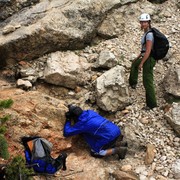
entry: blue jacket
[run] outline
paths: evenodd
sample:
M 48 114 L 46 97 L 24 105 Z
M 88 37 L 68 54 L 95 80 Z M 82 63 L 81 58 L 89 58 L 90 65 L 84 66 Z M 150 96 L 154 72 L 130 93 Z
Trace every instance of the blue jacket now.
M 120 128 L 116 125 L 110 121 L 101 116 L 97 113 L 92 110 L 85 110 L 78 118 L 77 124 L 76 122 L 75 125 L 71 126 L 71 122 L 70 121 L 66 121 L 64 128 L 64 136 L 66 137 L 75 135 L 80 134 L 82 134 L 85 140 L 91 148 L 93 150 L 96 152 L 99 152 L 103 146 L 109 143 L 119 136 L 121 133 Z

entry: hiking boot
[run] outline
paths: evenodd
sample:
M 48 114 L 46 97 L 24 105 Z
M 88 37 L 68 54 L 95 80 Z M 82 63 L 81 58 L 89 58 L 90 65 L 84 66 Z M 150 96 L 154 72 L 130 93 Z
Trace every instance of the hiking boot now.
M 91 150 L 90 154 L 92 157 L 99 158 L 103 158 L 104 156 L 98 154 L 92 151 Z
M 136 89 L 136 85 L 134 84 L 135 85 L 130 85 L 132 89 Z
M 159 106 L 150 107 L 146 106 L 141 109 L 147 111 L 153 110 L 153 109 L 158 107 Z
M 127 147 L 117 147 L 116 150 L 116 154 L 118 154 L 119 159 L 124 159 L 126 155 L 127 151 Z
M 147 111 L 151 110 L 152 109 L 147 106 L 146 106 L 141 109 Z

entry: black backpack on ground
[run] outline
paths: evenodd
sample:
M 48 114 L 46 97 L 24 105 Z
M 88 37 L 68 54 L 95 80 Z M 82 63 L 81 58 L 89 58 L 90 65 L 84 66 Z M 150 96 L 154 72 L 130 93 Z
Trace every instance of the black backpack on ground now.
M 149 33 L 149 32 L 152 32 L 154 37 L 154 45 L 151 53 L 154 59 L 157 60 L 163 59 L 166 55 L 169 49 L 169 42 L 165 35 L 159 31 L 159 30 L 155 28 L 151 28 L 151 30 L 149 31 L 148 32 L 146 35 Z M 145 35 L 145 43 L 146 41 L 146 37 Z

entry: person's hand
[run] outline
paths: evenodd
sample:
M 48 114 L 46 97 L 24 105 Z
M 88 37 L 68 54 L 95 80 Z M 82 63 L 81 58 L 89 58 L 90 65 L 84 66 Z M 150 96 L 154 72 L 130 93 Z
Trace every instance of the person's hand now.
M 66 121 L 69 120 L 70 120 L 71 116 L 69 111 L 65 113 Z
M 140 63 L 139 67 L 137 68 L 141 71 L 142 70 L 143 64 L 144 63 Z
M 134 58 L 132 61 L 132 63 L 136 61 L 137 59 L 138 58 Z

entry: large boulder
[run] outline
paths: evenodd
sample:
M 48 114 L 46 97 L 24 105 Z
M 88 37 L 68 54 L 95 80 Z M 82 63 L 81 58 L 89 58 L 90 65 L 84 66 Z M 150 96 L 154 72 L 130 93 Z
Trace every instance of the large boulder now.
M 97 77 L 96 85 L 97 99 L 96 97 L 97 104 L 99 107 L 105 111 L 107 111 L 116 112 L 117 110 L 124 109 L 129 103 L 130 102 L 128 89 L 127 84 L 125 81 L 124 68 L 121 66 L 118 65 L 113 68 L 107 71 L 98 78 Z
M 13 15 L 1 23 L 0 24 L 0 54 L 6 54 L 1 61 L 14 62 L 22 60 L 30 60 L 41 56 L 47 53 L 65 49 L 75 49 L 82 48 L 89 44 L 96 33 L 96 29 L 100 24 L 108 11 L 113 8 L 130 2 L 134 2 L 138 0 L 126 0 L 122 2 L 118 0 L 114 1 L 104 0 L 98 1 L 94 0 L 90 1 L 74 0 L 76 1 L 62 0 L 61 1 L 53 0 L 51 1 L 43 0 L 38 3 L 30 7 L 24 8 L 18 13 L 13 14 Z
M 180 137 L 180 103 L 173 103 L 172 106 L 172 108 L 168 109 L 170 110 L 166 112 L 164 116 L 165 118 L 172 127 L 179 137 Z
M 102 50 L 99 55 L 99 57 L 96 62 L 96 66 L 101 68 L 108 69 L 109 69 L 117 65 L 118 63 L 118 61 L 114 54 L 108 50 Z
M 177 159 L 172 165 L 172 169 L 175 175 L 175 179 L 180 179 L 180 159 Z
M 172 66 L 168 71 L 165 77 L 164 78 L 163 82 L 164 88 L 166 92 L 167 93 L 172 95 L 176 97 L 180 97 L 180 66 L 178 65 L 174 66 Z
M 79 56 L 72 52 L 68 52 L 62 53 L 57 51 L 56 53 L 51 53 L 47 61 L 47 64 L 44 71 L 44 78 L 46 82 L 53 84 L 58 85 L 69 88 L 74 89 L 75 89 L 76 86 L 81 85 L 85 85 L 90 78 L 90 76 L 87 70 L 90 66 L 84 58 L 80 58 Z

